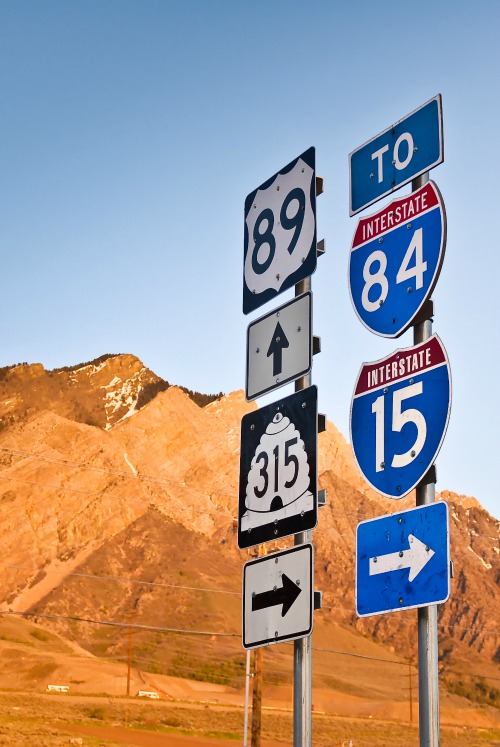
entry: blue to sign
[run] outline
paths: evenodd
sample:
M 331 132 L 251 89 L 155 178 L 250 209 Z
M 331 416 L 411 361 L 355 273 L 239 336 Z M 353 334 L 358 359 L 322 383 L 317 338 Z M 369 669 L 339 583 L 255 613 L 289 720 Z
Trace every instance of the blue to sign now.
M 438 336 L 434 335 L 416 346 L 398 350 L 387 358 L 363 365 L 358 376 L 351 405 L 350 427 L 353 450 L 358 465 L 365 478 L 375 490 L 391 498 L 401 498 L 417 486 L 432 465 L 444 438 L 449 418 L 451 402 L 451 376 L 446 352 Z
M 357 528 L 356 557 L 356 610 L 359 617 L 425 606 L 445 602 L 449 595 L 449 548 L 448 505 L 441 501 L 402 512 L 381 517 L 360 523 Z
M 371 332 L 386 337 L 397 337 L 407 329 L 431 294 L 439 277 L 445 251 L 446 239 L 446 218 L 443 201 L 436 185 L 431 181 L 409 195 L 391 202 L 378 212 L 359 220 L 352 243 L 349 268 L 349 285 L 351 297 L 358 318 Z
M 350 186 L 350 216 L 354 215 L 383 197 L 399 188 L 421 174 L 442 162 L 444 158 L 441 95 L 437 96 L 377 136 L 355 150 L 349 156 Z

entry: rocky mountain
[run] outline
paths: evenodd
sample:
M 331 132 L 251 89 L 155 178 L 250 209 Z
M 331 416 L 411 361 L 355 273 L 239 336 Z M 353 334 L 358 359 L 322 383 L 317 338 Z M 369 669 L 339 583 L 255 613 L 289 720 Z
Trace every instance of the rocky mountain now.
M 140 633 L 142 655 L 163 672 L 188 671 L 209 654 L 219 667 L 231 667 L 231 657 L 239 655 L 241 567 L 250 553 L 238 551 L 232 522 L 237 513 L 240 421 L 255 406 L 246 402 L 242 391 L 219 397 L 201 407 L 181 388 L 166 386 L 134 356 L 115 356 L 66 371 L 48 372 L 40 365 L 21 365 L 2 370 L 0 408 L 4 426 L 0 434 L 0 535 L 4 551 L 0 571 L 0 606 L 5 610 L 36 613 L 66 636 L 99 655 L 123 656 L 128 642 L 115 627 L 80 621 L 129 622 L 149 628 L 195 629 L 228 633 L 228 639 L 215 636 L 209 646 L 199 639 L 176 649 L 166 634 Z M 398 502 L 387 500 L 368 487 L 356 468 L 350 446 L 330 421 L 319 439 L 319 485 L 327 490 L 327 501 L 314 534 L 316 587 L 324 591 L 324 609 L 317 613 L 319 635 L 334 646 L 333 632 L 342 629 L 376 640 L 405 657 L 416 657 L 416 614 L 409 612 L 358 619 L 354 610 L 354 542 L 358 521 L 416 505 L 414 494 Z M 441 664 L 444 673 L 479 669 L 487 676 L 497 676 L 500 657 L 499 524 L 475 499 L 444 492 L 437 496 L 450 504 L 452 555 L 455 571 L 450 600 L 439 608 Z M 140 397 L 147 386 L 155 396 L 142 403 Z
M 161 391 L 165 391 L 171 385 L 145 367 L 139 359 L 132 355 L 104 355 L 87 363 L 47 371 L 42 364 L 21 364 L 0 368 L 0 430 L 16 423 L 23 422 L 33 415 L 47 410 L 73 421 L 108 429 L 132 415 Z M 220 395 L 203 395 L 182 388 L 197 404 L 206 404 Z

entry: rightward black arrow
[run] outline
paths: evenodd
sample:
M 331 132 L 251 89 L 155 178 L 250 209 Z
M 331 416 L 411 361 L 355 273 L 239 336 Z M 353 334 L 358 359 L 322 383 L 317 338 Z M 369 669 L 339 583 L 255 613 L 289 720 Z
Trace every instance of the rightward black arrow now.
M 252 598 L 252 611 L 262 610 L 274 606 L 282 604 L 282 609 L 281 616 L 284 617 L 302 591 L 297 584 L 290 579 L 284 572 L 282 575 L 282 586 L 269 591 L 256 594 Z
M 273 356 L 273 376 L 279 375 L 282 371 L 282 355 L 283 349 L 289 347 L 289 342 L 279 322 L 278 321 L 266 357 Z

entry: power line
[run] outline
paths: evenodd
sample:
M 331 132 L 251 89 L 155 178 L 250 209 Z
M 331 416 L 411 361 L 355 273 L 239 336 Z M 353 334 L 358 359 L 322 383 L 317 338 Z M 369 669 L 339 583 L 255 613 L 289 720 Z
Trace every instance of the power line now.
M 468 632 L 477 633 L 485 633 L 498 636 L 499 634 L 499 630 L 488 629 L 483 627 L 479 628 L 468 627 L 450 623 L 450 624 L 438 621 L 438 627 L 446 628 Z M 355 610 L 349 608 L 334 606 L 328 606 L 323 604 L 321 611 L 327 610 L 335 612 L 338 611 L 344 612 L 351 615 L 355 614 Z M 398 619 L 409 622 L 414 622 L 414 618 L 402 612 L 399 615 Z
M 10 564 L 0 564 L 0 568 L 7 568 L 17 570 L 27 570 L 33 572 L 43 572 L 54 575 L 86 578 L 95 581 L 101 581 L 117 583 L 124 583 L 133 585 L 176 589 L 208 593 L 215 593 L 241 597 L 242 593 L 238 591 L 232 591 L 224 589 L 191 586 L 162 582 L 156 582 L 137 579 L 132 579 L 124 577 L 93 574 L 78 572 L 47 570 L 42 567 L 38 568 L 31 568 L 26 566 Z M 482 627 L 476 628 L 438 622 L 438 626 L 460 630 L 468 632 L 483 633 L 498 635 L 498 631 Z M 336 612 L 341 612 L 352 615 L 355 613 L 355 609 L 336 606 L 323 605 L 321 612 L 326 610 Z M 413 618 L 405 614 L 401 614 L 399 619 L 413 623 Z
M 47 619 L 64 620 L 88 623 L 108 626 L 113 627 L 161 632 L 184 635 L 192 635 L 226 637 L 232 637 L 241 638 L 241 634 L 237 633 L 233 633 L 209 631 L 197 631 L 185 629 L 172 628 L 168 628 L 157 626 L 144 625 L 136 623 L 127 623 L 115 621 L 100 620 L 78 616 L 62 615 L 51 614 L 36 612 L 5 610 L 0 610 L 0 615 L 11 615 L 25 617 L 33 617 Z
M 15 476 L 8 476 L 0 473 L 0 479 L 19 482 L 33 486 L 52 489 L 62 492 L 75 492 L 91 496 L 102 496 L 105 491 L 88 491 L 78 488 L 74 488 L 58 485 L 23 479 Z M 330 512 L 339 516 L 348 517 L 359 519 L 359 518 L 367 515 L 363 512 L 351 513 L 338 509 L 330 508 Z M 233 512 L 218 509 L 213 511 L 206 509 L 203 515 L 210 516 L 216 516 L 220 518 L 224 516 L 233 518 Z M 113 496 L 117 499 L 120 499 L 126 502 L 137 502 L 144 504 L 151 505 L 151 501 L 145 498 L 126 496 Z M 184 490 L 196 492 L 206 493 L 208 488 L 198 488 L 180 483 L 172 483 L 167 484 L 178 487 Z M 316 531 L 318 535 L 326 536 L 335 534 L 337 530 L 318 527 Z M 209 495 L 210 500 L 213 495 L 231 497 L 237 500 L 239 496 L 231 494 L 216 491 Z M 492 536 L 476 532 L 475 536 L 496 541 L 500 539 L 498 536 Z M 14 511 L 16 507 L 12 507 L 11 511 L 6 511 L 4 515 Z M 104 467 L 101 471 L 107 471 Z M 130 477 L 125 472 L 125 476 Z
M 98 497 L 103 495 L 105 491 L 87 491 L 80 489 L 27 480 L 12 476 L 7 476 L 0 474 L 0 478 L 9 481 L 14 481 L 44 488 L 48 488 L 62 492 L 75 492 Z M 113 495 L 112 497 L 123 502 L 147 504 L 148 507 L 152 505 L 151 499 L 118 495 Z M 233 518 L 233 513 L 218 509 L 217 511 L 204 510 L 204 515 L 221 517 Z M 14 511 L 19 509 L 14 505 L 10 510 L 4 512 L 3 517 Z M 155 505 L 161 506 L 163 504 L 159 503 Z M 182 510 L 186 509 L 185 503 Z M 174 500 L 180 501 L 179 497 Z M 41 496 L 40 502 L 44 499 Z
M 27 617 L 32 617 L 82 622 L 129 629 L 140 630 L 188 635 L 193 635 L 242 638 L 240 633 L 223 633 L 212 631 L 197 631 L 182 629 L 166 628 L 155 626 L 148 626 L 130 622 L 126 623 L 115 621 L 109 621 L 99 620 L 77 616 L 48 614 L 44 613 L 20 611 L 10 611 L 1 610 L 0 614 L 6 614 Z M 312 647 L 313 651 L 325 652 L 329 653 L 346 655 L 358 658 L 367 659 L 394 664 L 403 664 L 407 665 L 407 662 L 396 662 L 392 660 L 368 656 L 351 652 L 322 648 Z
M 55 575 L 86 578 L 96 581 L 102 581 L 118 583 L 125 583 L 134 585 L 185 590 L 197 592 L 216 593 L 241 597 L 241 592 L 224 589 L 220 589 L 204 587 L 198 587 L 161 582 L 156 582 L 137 579 L 132 579 L 124 577 L 93 574 L 88 574 L 80 572 L 66 572 L 46 569 L 42 567 L 38 568 L 30 568 L 26 566 L 7 564 L 0 564 L 1 568 L 9 568 L 15 570 L 27 570 L 33 572 L 42 572 Z M 438 622 L 439 627 L 474 633 L 498 635 L 498 631 L 482 627 L 478 628 L 468 627 L 450 623 Z M 355 609 L 336 606 L 323 605 L 322 611 L 342 612 L 351 615 L 355 613 Z M 413 618 L 405 614 L 401 614 L 399 619 L 413 623 Z
M 385 659 L 377 657 L 339 650 L 312 646 L 313 651 L 335 654 L 344 655 L 348 655 L 353 657 L 358 658 L 375 661 L 407 666 L 408 662 L 406 661 L 398 661 Z
M 19 565 L 7 564 L 0 564 L 0 568 L 6 568 L 24 570 L 35 572 L 43 572 L 56 575 L 86 578 L 99 581 L 115 582 L 131 584 L 143 586 L 150 586 L 164 588 L 170 588 L 202 592 L 219 593 L 229 595 L 241 596 L 241 592 L 232 591 L 213 588 L 197 587 L 160 582 L 155 582 L 137 579 L 130 579 L 125 577 L 101 575 L 76 572 L 68 572 L 52 570 L 47 570 L 42 567 L 37 569 Z
M 199 492 L 214 492 L 222 496 L 231 497 L 235 497 L 235 494 L 224 493 L 214 486 L 201 486 L 187 485 L 182 482 L 178 482 L 154 476 L 134 474 L 132 471 L 119 470 L 115 468 L 104 467 L 87 463 L 80 463 L 61 458 L 47 457 L 35 452 L 16 450 L 5 447 L 0 447 L 0 451 L 8 452 L 14 455 L 37 459 L 43 461 L 81 469 L 112 474 L 118 476 L 138 481 L 160 484 L 182 488 Z
M 57 490 L 67 491 L 71 492 L 75 492 L 88 495 L 100 495 L 99 492 L 85 490 L 76 488 L 64 487 L 57 485 L 46 483 L 42 483 L 28 480 L 20 478 L 13 476 L 7 476 L 0 473 L 0 479 L 19 482 L 33 486 L 45 487 Z
M 62 458 L 48 457 L 36 452 L 32 452 L 27 450 L 17 450 L 6 447 L 0 447 L 0 450 L 14 455 L 37 459 L 43 461 L 83 469 L 111 474 L 138 481 L 149 482 L 167 485 L 197 492 L 210 492 L 218 495 L 236 499 L 238 498 L 238 494 L 234 493 L 223 492 L 213 485 L 207 486 L 197 486 L 149 475 L 141 475 L 130 472 L 88 463 L 81 463 Z M 368 515 L 364 512 L 359 510 L 355 513 L 333 508 L 332 504 L 328 504 L 331 513 L 336 513 L 348 517 L 357 518 Z M 498 539 L 498 537 L 490 537 L 486 535 L 479 535 L 489 539 Z M 493 517 L 491 517 L 496 524 L 500 523 Z M 469 509 L 465 509 L 467 512 L 467 520 L 470 518 L 468 514 Z M 60 487 L 57 489 L 65 490 L 69 489 Z
M 128 622 L 110 621 L 71 615 L 61 615 L 23 611 L 0 610 L 0 615 L 10 615 L 23 617 L 75 621 L 112 627 L 173 634 L 216 637 L 231 637 L 241 639 L 241 633 L 234 633 L 211 631 L 197 631 L 185 629 L 161 627 Z M 352 652 L 313 646 L 312 650 L 317 652 L 334 654 L 398 665 L 408 665 L 408 661 L 398 661 L 375 657 Z M 476 677 L 500 681 L 500 678 L 493 677 L 471 673 L 465 673 L 451 670 L 447 672 L 465 676 Z
M 58 573 L 64 576 L 78 576 L 127 583 L 185 589 L 239 595 L 239 592 L 233 592 L 217 589 L 203 589 L 199 587 L 190 587 L 172 584 L 164 584 L 157 582 L 151 582 L 115 577 L 96 576 L 89 574 L 67 573 L 47 570 L 40 568 L 47 573 Z M 1 446 L 0 449 L 17 455 L 26 456 L 53 462 L 65 464 L 76 467 L 100 471 L 135 479 L 144 479 L 123 471 L 72 462 L 68 460 L 55 460 L 32 452 L 18 451 Z M 10 477 L 0 474 L 1 479 L 13 480 L 36 486 L 64 491 L 78 492 L 82 494 L 100 496 L 103 492 L 93 491 L 86 491 L 82 489 L 66 487 L 25 480 L 15 477 Z M 471 632 L 497 634 L 497 630 L 479 629 L 443 623 L 438 623 L 444 628 L 461 630 Z M 202 492 L 202 489 L 188 486 L 183 483 L 175 483 L 159 478 L 145 476 L 144 480 L 174 485 L 183 489 Z M 331 513 L 359 518 L 364 513 L 359 512 L 350 514 L 342 510 L 334 509 L 330 506 Z M 138 502 L 150 505 L 150 502 L 143 498 L 134 498 L 128 497 L 124 500 Z M 224 512 L 219 511 L 205 511 L 205 515 L 212 515 L 221 518 Z M 337 607 L 324 607 L 336 611 L 342 611 L 352 614 L 353 610 Z M 318 533 L 324 536 L 335 533 L 335 529 L 323 530 L 319 529 Z M 497 540 L 499 538 L 476 534 L 484 538 Z M 217 495 L 230 495 L 230 494 L 217 492 Z M 225 516 L 232 516 L 228 512 Z M 22 565 L 16 568 L 23 569 Z

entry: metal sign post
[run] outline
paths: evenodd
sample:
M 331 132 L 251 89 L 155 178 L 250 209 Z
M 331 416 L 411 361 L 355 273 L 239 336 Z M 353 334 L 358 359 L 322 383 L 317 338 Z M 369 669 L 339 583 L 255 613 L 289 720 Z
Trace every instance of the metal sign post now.
M 294 641 L 293 705 L 293 719 L 294 747 L 310 747 L 312 743 L 312 650 L 311 635 Z M 303 293 L 311 291 L 311 277 L 309 276 L 295 286 L 295 295 L 299 296 Z M 294 535 L 294 545 L 302 545 L 312 541 L 312 532 L 310 530 Z M 300 391 L 311 386 L 312 382 L 312 377 L 310 372 L 295 382 L 295 390 Z
M 357 615 L 379 614 L 401 608 L 418 607 L 418 638 L 420 747 L 439 747 L 439 702 L 437 604 L 446 600 L 449 590 L 449 559 L 442 551 L 448 543 L 432 533 L 438 530 L 441 538 L 448 532 L 447 510 L 440 526 L 424 533 L 425 517 L 434 512 L 436 471 L 434 461 L 446 431 L 450 407 L 451 379 L 446 353 L 432 329 L 433 304 L 429 298 L 440 272 L 446 238 L 446 216 L 439 192 L 429 180 L 429 170 L 444 161 L 441 95 L 437 96 L 349 154 L 351 216 L 411 182 L 412 192 L 359 221 L 352 246 L 350 269 L 350 294 L 359 320 L 374 333 L 386 337 L 397 337 L 412 324 L 414 328 L 414 347 L 399 350 L 382 360 L 363 366 L 358 377 L 351 407 L 351 433 L 354 452 L 362 473 L 373 487 L 391 498 L 398 498 L 416 487 L 417 512 L 381 517 L 382 522 L 401 522 L 396 532 L 388 529 L 382 539 L 367 521 L 358 526 L 357 568 L 360 572 Z M 385 591 L 400 591 L 390 599 L 379 600 L 381 579 Z M 437 344 L 443 360 L 431 359 Z M 408 574 L 407 584 L 397 587 L 402 575 Z M 406 368 L 410 354 L 412 362 L 410 376 Z M 411 527 L 404 533 L 403 524 L 416 521 Z
M 439 747 L 440 735 L 438 661 L 437 604 L 418 609 L 418 659 L 420 747 Z M 433 482 L 416 488 L 416 500 L 417 506 L 428 505 L 435 502 L 435 483 Z M 432 335 L 432 320 L 428 319 L 414 327 L 414 345 L 428 340 Z M 412 190 L 415 191 L 428 182 L 430 175 L 426 172 L 412 181 Z
M 293 535 L 294 547 L 284 552 L 274 552 L 264 561 L 247 563 L 244 571 L 243 646 L 248 649 L 288 640 L 294 640 L 294 747 L 312 747 L 312 656 L 311 641 L 313 610 L 319 608 L 320 602 L 313 589 L 313 563 L 312 528 L 316 525 L 318 502 L 317 479 L 317 436 L 326 426 L 326 418 L 317 412 L 317 390 L 311 384 L 312 355 L 320 351 L 319 339 L 312 336 L 312 311 L 311 274 L 315 271 L 317 257 L 324 253 L 324 241 L 317 243 L 316 220 L 316 197 L 323 192 L 323 180 L 315 174 L 315 148 L 310 148 L 249 194 L 245 201 L 243 296 L 243 313 L 250 313 L 288 289 L 295 288 L 295 298 L 250 323 L 247 333 L 246 399 L 251 401 L 287 383 L 295 382 L 295 393 L 244 416 L 241 424 L 240 479 L 238 520 L 238 546 L 243 548 Z

